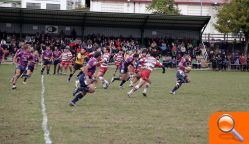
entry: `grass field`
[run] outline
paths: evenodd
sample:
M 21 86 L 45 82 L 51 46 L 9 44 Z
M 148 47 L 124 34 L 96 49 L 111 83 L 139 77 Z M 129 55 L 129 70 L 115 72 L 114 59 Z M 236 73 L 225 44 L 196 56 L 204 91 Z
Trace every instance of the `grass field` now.
M 217 111 L 249 111 L 249 73 L 230 72 L 193 71 L 190 73 L 191 83 L 183 86 L 176 95 L 170 95 L 169 90 L 175 85 L 175 70 L 170 70 L 163 74 L 159 71 L 154 71 L 152 75 L 152 86 L 149 90 L 148 97 L 143 97 L 140 90 L 129 99 L 126 95 L 128 88 L 128 83 L 122 90 L 118 88 L 118 82 L 111 85 L 107 91 L 98 86 L 95 94 L 87 96 L 79 102 L 77 107 L 73 110 L 68 105 L 68 101 L 72 98 L 71 93 L 74 86 L 74 82 L 66 83 L 66 76 L 45 75 L 44 79 L 45 89 L 45 101 L 48 117 L 48 124 L 52 141 L 56 144 L 159 144 L 208 144 L 208 121 L 211 114 Z M 38 69 L 29 80 L 27 85 L 23 85 L 19 80 L 17 84 L 17 90 L 11 90 L 10 77 L 14 69 L 14 65 L 0 65 L 0 144 L 40 144 L 44 143 L 44 139 L 42 127 L 41 100 L 41 78 Z M 111 77 L 110 71 L 107 77 Z

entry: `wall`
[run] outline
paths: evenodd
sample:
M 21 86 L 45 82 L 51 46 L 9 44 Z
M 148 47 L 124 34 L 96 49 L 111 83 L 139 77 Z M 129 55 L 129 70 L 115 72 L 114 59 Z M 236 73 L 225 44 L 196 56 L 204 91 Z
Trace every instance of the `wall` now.
M 14 33 L 19 33 L 20 32 L 20 28 L 19 24 L 7 23 L 0 23 L 0 30 L 1 32 Z M 10 26 L 7 26 L 8 25 Z
M 145 2 L 136 2 L 134 5 L 134 2 L 129 2 L 131 3 L 126 2 L 114 1 L 91 1 L 91 6 L 90 11 L 107 12 L 111 12 L 130 13 L 151 13 L 151 11 L 149 11 L 145 8 L 151 3 Z M 211 2 L 207 0 L 203 2 L 208 2 L 211 4 L 203 4 L 202 7 L 202 14 L 201 11 L 201 5 L 199 4 L 188 4 L 190 3 L 182 4 L 177 4 L 177 6 L 182 14 L 185 15 L 192 15 L 201 16 L 199 15 L 206 16 L 211 16 L 211 18 L 204 32 L 204 33 L 219 34 L 220 34 L 214 27 L 213 25 L 216 21 L 217 7 L 211 5 L 214 1 Z M 200 0 L 188 0 L 188 2 L 200 2 Z M 214 0 L 220 3 L 224 3 L 224 0 Z M 183 2 L 180 0 L 178 0 L 178 2 Z
M 100 27 L 86 27 L 84 33 L 84 35 L 93 34 L 98 34 L 108 36 L 119 36 L 121 35 L 125 37 L 130 37 L 132 34 L 132 37 L 136 38 L 140 38 L 141 36 L 140 30 L 136 29 L 132 29 L 118 28 L 102 27 L 104 28 Z
M 46 9 L 46 5 L 47 3 L 52 4 L 60 4 L 60 10 L 66 10 L 67 8 L 67 0 L 22 0 L 22 5 L 21 3 L 22 7 L 21 5 L 22 8 L 26 8 L 26 4 L 27 2 L 32 3 L 41 3 L 41 9 Z
M 201 16 L 199 15 L 206 16 L 211 16 L 211 18 L 204 32 L 204 33 L 219 34 L 219 32 L 213 27 L 215 26 L 213 26 L 216 21 L 217 7 L 210 5 L 204 5 L 203 4 L 202 9 L 201 11 L 201 6 L 199 5 L 179 4 L 178 7 L 180 9 L 180 13 L 184 15 L 192 15 Z
M 22 27 L 22 31 L 23 33 L 34 34 L 38 32 L 45 32 L 45 26 L 47 25 L 31 24 L 23 24 Z M 8 27 L 7 28 L 6 23 L 0 23 L 0 30 L 1 32 L 14 33 L 19 33 L 20 31 L 20 25 L 18 24 L 13 24 L 12 22 L 11 27 Z M 70 26 L 58 26 L 58 33 L 59 33 L 63 30 L 66 35 L 70 35 L 72 30 L 75 29 L 76 32 L 78 36 L 81 36 L 82 35 L 82 31 L 81 27 Z M 71 30 L 67 30 L 66 27 L 68 28 L 69 27 L 70 29 Z M 38 29 L 34 29 L 35 26 Z
M 111 1 L 91 1 L 91 4 L 90 11 L 105 12 L 111 12 L 128 13 L 152 13 L 146 9 L 146 8 L 149 3 L 137 2 L 125 2 L 119 1 L 115 2 Z

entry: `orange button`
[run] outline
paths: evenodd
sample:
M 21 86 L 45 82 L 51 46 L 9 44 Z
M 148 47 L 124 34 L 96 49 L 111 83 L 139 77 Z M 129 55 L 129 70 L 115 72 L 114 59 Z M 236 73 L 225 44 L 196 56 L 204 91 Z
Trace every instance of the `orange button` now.
M 211 116 L 209 123 L 209 144 L 238 144 L 249 143 L 249 112 L 217 112 Z

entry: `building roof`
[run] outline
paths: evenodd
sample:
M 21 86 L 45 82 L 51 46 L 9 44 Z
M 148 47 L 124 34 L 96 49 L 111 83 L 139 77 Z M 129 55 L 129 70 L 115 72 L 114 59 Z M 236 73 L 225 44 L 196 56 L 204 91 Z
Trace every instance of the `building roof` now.
M 198 5 L 196 4 L 200 5 L 202 3 L 203 5 L 207 5 L 220 4 L 228 3 L 232 0 L 174 0 L 176 4 L 183 4 Z M 100 1 L 104 1 L 119 2 L 139 2 L 146 3 L 150 3 L 153 1 L 151 0 L 97 0 Z
M 210 16 L 197 16 L 173 15 L 151 14 L 143 14 L 121 13 L 97 12 L 82 11 L 70 10 L 51 10 L 33 9 L 11 8 L 6 8 L 0 7 L 0 22 L 11 23 L 41 24 L 54 25 L 80 26 L 85 26 L 108 27 L 121 27 L 125 28 L 156 29 L 165 29 L 186 30 L 190 30 L 199 31 L 207 24 L 210 19 Z

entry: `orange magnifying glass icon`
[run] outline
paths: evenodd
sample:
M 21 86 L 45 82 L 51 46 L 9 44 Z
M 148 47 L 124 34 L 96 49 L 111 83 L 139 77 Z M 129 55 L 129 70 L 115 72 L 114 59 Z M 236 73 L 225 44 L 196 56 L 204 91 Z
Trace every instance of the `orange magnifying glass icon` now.
M 225 133 L 229 133 L 229 132 L 233 133 L 236 138 L 238 138 L 242 143 L 244 140 L 244 138 L 234 129 L 235 123 L 235 122 L 231 116 L 227 114 L 222 115 L 217 121 L 218 127 L 220 130 L 221 131 Z

